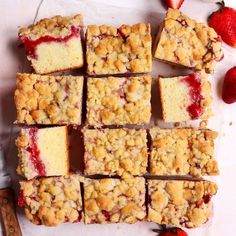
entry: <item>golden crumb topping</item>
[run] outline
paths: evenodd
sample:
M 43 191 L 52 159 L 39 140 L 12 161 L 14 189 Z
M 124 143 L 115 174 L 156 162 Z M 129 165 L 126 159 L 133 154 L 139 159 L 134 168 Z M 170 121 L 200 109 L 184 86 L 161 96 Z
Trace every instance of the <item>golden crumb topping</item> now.
M 87 124 L 95 126 L 108 125 L 140 124 L 149 123 L 151 115 L 151 105 L 150 101 L 151 97 L 151 78 L 148 74 L 147 76 L 143 76 L 127 78 L 124 77 L 120 78 L 115 77 L 99 78 L 88 78 L 87 89 L 88 92 L 87 97 Z
M 86 55 L 88 66 L 87 71 L 90 75 L 109 74 L 118 74 L 130 72 L 133 73 L 142 73 L 151 71 L 152 65 L 151 44 L 152 44 L 150 24 L 139 23 L 132 26 L 127 25 L 123 25 L 117 29 L 111 26 L 101 25 L 102 26 L 90 25 L 88 26 L 86 36 L 86 44 L 87 46 Z
M 217 186 L 215 183 L 207 181 L 174 181 L 152 180 L 148 180 L 148 193 L 149 197 L 148 214 L 148 220 L 160 224 L 172 224 L 179 227 L 183 227 L 192 228 L 200 226 L 207 221 L 211 214 L 211 197 L 216 194 L 217 190 Z
M 182 65 L 186 67 L 193 68 L 200 70 L 204 69 L 208 73 L 213 73 L 215 65 L 219 61 L 223 58 L 223 52 L 221 48 L 221 40 L 213 28 L 211 28 L 202 23 L 198 23 L 180 12 L 178 9 L 173 9 L 169 8 L 162 28 L 159 37 L 158 42 L 154 51 L 154 57 L 163 60 L 176 64 Z
M 141 177 L 135 177 L 137 178 L 123 179 L 124 180 L 108 178 L 110 179 L 90 180 L 88 178 L 84 185 L 84 193 L 85 223 L 89 224 L 94 223 L 104 224 L 105 223 L 113 223 L 124 222 L 129 224 L 134 223 L 138 221 L 142 221 L 146 216 L 145 197 L 145 179 Z
M 56 226 L 64 222 L 70 222 L 72 223 L 81 221 L 82 215 L 82 201 L 80 187 L 80 176 L 74 174 L 69 177 L 54 177 L 46 178 L 34 179 L 30 181 L 20 181 L 21 191 L 20 202 L 22 202 L 25 207 L 25 213 L 27 217 L 32 223 L 37 224 L 42 224 L 48 226 Z
M 35 40 L 43 36 L 61 37 L 65 37 L 71 33 L 71 28 L 72 26 L 77 27 L 81 27 L 83 23 L 82 22 L 82 15 L 78 14 L 74 16 L 69 16 L 63 17 L 58 15 L 51 18 L 46 18 L 41 20 L 35 24 L 29 26 L 25 28 L 21 28 L 19 31 L 19 35 L 20 37 L 25 36 L 30 38 L 31 40 Z
M 28 124 L 28 125 L 35 124 L 73 124 L 77 125 L 81 124 L 82 97 L 83 83 L 83 76 L 42 76 L 34 74 L 17 74 L 16 82 L 15 101 L 17 113 L 17 123 Z
M 200 177 L 198 176 L 211 175 L 218 175 L 219 173 L 217 162 L 214 158 L 214 140 L 217 136 L 217 132 L 209 130 L 198 130 L 189 128 L 171 129 L 166 129 L 152 128 L 150 131 L 152 142 L 150 162 L 150 170 L 151 174 L 160 175 L 190 175 Z
M 85 174 L 90 175 L 98 174 L 107 175 L 114 175 L 125 176 L 129 174 L 132 175 L 141 175 L 146 173 L 148 159 L 147 146 L 147 135 L 145 130 L 123 129 L 102 129 L 96 130 L 86 129 L 82 132 L 84 133 L 85 153 Z

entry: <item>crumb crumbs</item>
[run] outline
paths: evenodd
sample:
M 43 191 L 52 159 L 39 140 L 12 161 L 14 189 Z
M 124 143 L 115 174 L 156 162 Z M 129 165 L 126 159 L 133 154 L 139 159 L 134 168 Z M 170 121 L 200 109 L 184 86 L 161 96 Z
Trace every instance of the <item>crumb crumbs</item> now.
M 208 120 L 203 120 L 201 121 L 199 126 L 201 127 L 199 128 L 207 128 L 208 122 Z
M 179 122 L 175 122 L 174 125 L 176 127 L 178 127 L 182 124 Z
M 229 121 L 229 126 L 232 126 L 233 124 L 232 120 L 230 123 Z

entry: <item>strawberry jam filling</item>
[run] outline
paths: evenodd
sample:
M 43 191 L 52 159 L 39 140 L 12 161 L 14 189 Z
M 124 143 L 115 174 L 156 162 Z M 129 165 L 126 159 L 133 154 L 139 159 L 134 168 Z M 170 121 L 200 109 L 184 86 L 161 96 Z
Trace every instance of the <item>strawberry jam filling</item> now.
M 20 40 L 24 43 L 25 50 L 27 55 L 34 59 L 37 59 L 36 50 L 37 46 L 42 43 L 61 42 L 65 42 L 72 38 L 73 37 L 78 37 L 80 34 L 80 28 L 74 27 L 76 26 L 71 26 L 71 33 L 68 35 L 64 37 L 57 38 L 52 36 L 46 35 L 39 38 L 35 40 L 31 40 L 31 39 L 25 36 L 20 36 L 19 39 Z
M 210 202 L 211 198 L 212 197 L 208 194 L 209 195 L 205 195 L 203 198 L 204 203 L 207 204 Z
M 30 153 L 30 159 L 34 167 L 34 168 L 37 172 L 39 176 L 45 176 L 46 174 L 45 166 L 42 161 L 40 157 L 40 151 L 37 144 L 37 135 L 38 129 L 36 128 L 31 128 L 29 131 L 30 140 L 30 144 L 26 149 L 26 151 Z
M 21 189 L 18 197 L 18 206 L 23 207 L 24 205 L 23 193 L 23 189 L 22 191 Z
M 183 78 L 181 81 L 185 82 L 188 85 L 189 89 L 189 94 L 191 99 L 191 103 L 187 108 L 187 110 L 191 118 L 192 119 L 196 119 L 200 117 L 203 114 L 204 110 L 201 105 L 201 102 L 204 98 L 201 93 L 201 74 L 197 72 L 195 73 L 193 73 Z
M 106 221 L 110 221 L 110 215 L 111 217 L 110 213 L 104 210 L 102 210 L 102 214 L 103 214 L 106 220 Z

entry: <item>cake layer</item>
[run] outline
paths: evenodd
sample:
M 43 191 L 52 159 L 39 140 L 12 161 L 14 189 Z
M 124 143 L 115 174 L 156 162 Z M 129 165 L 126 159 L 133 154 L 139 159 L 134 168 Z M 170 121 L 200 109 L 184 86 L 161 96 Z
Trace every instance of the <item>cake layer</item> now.
M 81 123 L 82 102 L 83 82 L 83 76 L 43 76 L 32 74 L 17 74 L 16 79 L 15 101 L 17 113 L 17 123 L 30 125 L 33 124 L 67 124 L 80 125 Z
M 31 63 L 36 73 L 41 74 L 46 74 L 58 71 L 62 71 L 68 69 L 79 68 L 83 66 L 83 52 L 81 40 L 82 28 L 82 15 L 74 15 L 76 16 L 68 17 L 56 16 L 48 19 L 44 19 L 38 22 L 34 25 L 31 25 L 26 28 L 21 28 L 19 31 L 19 40 L 23 42 L 28 59 Z
M 198 130 L 189 128 L 171 129 L 167 129 L 151 128 L 150 133 L 152 141 L 151 149 L 150 164 L 150 173 L 156 175 L 190 175 L 195 176 L 218 175 L 219 171 L 217 163 L 214 157 L 214 140 L 217 136 L 217 132 L 209 130 Z
M 31 179 L 38 176 L 49 176 L 68 175 L 69 171 L 68 143 L 67 129 L 66 125 L 61 127 L 47 128 L 42 129 L 34 128 L 22 129 L 16 141 L 16 145 L 18 149 L 19 165 L 16 171 L 28 179 Z
M 154 222 L 158 224 L 170 224 L 174 225 L 178 227 L 184 227 L 191 228 L 198 227 L 204 224 L 208 219 L 211 215 L 212 211 L 211 197 L 216 194 L 217 190 L 217 186 L 215 183 L 207 181 L 190 181 L 170 180 L 166 181 L 162 180 L 148 180 L 148 194 L 149 198 L 148 209 L 148 221 Z
M 147 76 L 129 77 L 120 77 L 92 78 L 88 78 L 87 85 L 87 115 L 86 113 L 87 121 L 86 119 L 87 124 L 92 126 L 113 125 L 138 124 L 144 124 L 149 123 L 151 115 L 151 78 L 148 74 Z
M 156 45 L 154 45 L 154 57 L 158 59 L 166 61 L 172 63 L 190 68 L 194 68 L 198 70 L 205 70 L 206 73 L 213 73 L 215 66 L 223 57 L 223 52 L 221 48 L 222 43 L 221 39 L 213 29 L 201 23 L 199 23 L 194 20 L 183 14 L 177 9 L 173 9 L 169 8 L 167 12 L 166 16 L 158 34 L 157 33 Z
M 54 177 L 35 179 L 28 181 L 20 181 L 20 195 L 18 200 L 18 204 L 25 207 L 25 213 L 27 218 L 33 223 L 39 225 L 56 226 L 64 222 L 79 222 L 83 216 L 82 209 L 82 201 L 80 185 L 80 176 L 75 174 L 65 177 Z
M 206 74 L 202 72 L 195 72 L 186 76 L 182 76 L 169 78 L 163 78 L 161 76 L 158 80 L 158 86 L 160 90 L 160 94 L 162 107 L 163 120 L 166 122 L 179 122 L 197 119 L 208 119 L 212 114 L 211 106 L 212 102 L 211 89 L 211 85 L 207 78 Z
M 131 26 L 127 25 L 122 25 L 117 29 L 111 26 L 101 25 L 102 26 L 90 25 L 88 26 L 86 36 L 86 42 L 87 48 L 86 53 L 87 65 L 88 63 L 87 71 L 89 75 L 103 75 L 112 74 L 135 73 L 140 73 L 151 72 L 152 66 L 152 61 L 151 46 L 152 42 L 151 37 L 151 31 L 150 24 L 139 23 Z
M 144 220 L 146 216 L 145 195 L 145 179 L 141 177 L 135 177 L 137 178 L 123 179 L 112 179 L 114 178 L 95 180 L 96 179 L 90 180 L 88 178 L 84 185 L 84 204 L 85 224 L 92 224 L 99 223 L 97 224 L 113 223 L 124 222 L 129 224 Z
M 115 175 L 124 176 L 128 174 L 133 175 L 141 175 L 146 173 L 147 166 L 148 162 L 147 143 L 147 135 L 145 130 L 123 129 L 98 129 L 100 130 L 85 129 L 83 132 L 84 136 L 85 154 L 85 174 L 90 175 L 100 174 L 105 175 Z

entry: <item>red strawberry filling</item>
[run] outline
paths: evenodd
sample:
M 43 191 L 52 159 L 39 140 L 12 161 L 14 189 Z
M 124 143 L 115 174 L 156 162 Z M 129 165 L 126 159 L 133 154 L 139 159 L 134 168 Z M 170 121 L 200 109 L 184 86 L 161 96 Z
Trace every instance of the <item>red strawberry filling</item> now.
M 22 191 L 21 189 L 18 197 L 18 206 L 23 207 L 24 205 L 23 193 L 23 189 Z
M 212 197 L 208 194 L 209 195 L 205 195 L 203 198 L 204 203 L 206 204 L 210 202 L 211 198 Z
M 40 176 L 44 176 L 46 175 L 46 171 L 45 166 L 40 157 L 40 151 L 37 145 L 37 135 L 38 129 L 36 128 L 31 128 L 29 131 L 30 141 L 31 141 L 29 146 L 26 149 L 26 151 L 30 153 L 30 161 L 31 161 L 33 165 L 35 170 L 36 170 L 39 175 Z
M 110 221 L 110 215 L 111 217 L 110 213 L 104 210 L 102 210 L 102 214 L 103 214 L 106 220 L 106 221 Z
M 61 42 L 65 42 L 72 38 L 73 37 L 79 37 L 80 35 L 80 28 L 74 27 L 76 26 L 71 26 L 71 34 L 70 34 L 67 36 L 61 38 L 57 38 L 52 36 L 46 35 L 39 38 L 35 40 L 31 40 L 30 38 L 24 36 L 20 36 L 19 39 L 20 40 L 24 43 L 25 50 L 27 55 L 34 59 L 37 59 L 36 50 L 37 46 L 42 43 Z
M 181 81 L 185 82 L 188 85 L 189 89 L 189 94 L 191 98 L 191 103 L 187 108 L 187 110 L 189 114 L 192 119 L 196 119 L 200 117 L 203 114 L 204 110 L 201 106 L 201 104 L 200 104 L 204 97 L 202 96 L 201 91 L 201 77 L 200 79 L 201 74 L 197 72 L 189 75 L 182 79 Z

